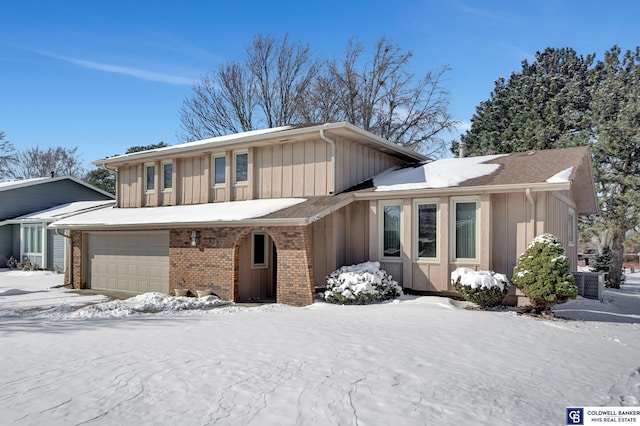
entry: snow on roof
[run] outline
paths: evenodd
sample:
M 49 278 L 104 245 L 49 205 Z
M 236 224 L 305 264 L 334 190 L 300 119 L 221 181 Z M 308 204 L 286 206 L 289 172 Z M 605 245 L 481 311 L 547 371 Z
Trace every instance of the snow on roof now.
M 563 170 L 557 173 L 546 180 L 546 182 L 551 183 L 558 183 L 569 182 L 570 180 L 571 175 L 573 171 L 573 167 L 569 167 L 569 168 Z
M 110 226 L 161 225 L 180 225 L 216 222 L 231 222 L 257 218 L 300 203 L 307 200 L 303 198 L 285 198 L 283 199 L 264 199 L 174 206 L 134 208 L 104 208 L 62 219 L 54 223 L 52 227 L 65 228 L 99 226 Z
M 500 164 L 486 164 L 484 162 L 506 155 L 502 155 L 492 155 L 473 157 L 441 159 L 421 165 L 417 167 L 395 168 L 385 171 L 375 177 L 373 181 L 376 191 L 388 191 L 453 187 L 467 180 L 491 174 L 499 169 Z
M 292 126 L 282 126 L 280 127 L 261 129 L 221 136 L 174 145 L 165 147 L 119 155 L 105 159 L 106 160 L 120 159 L 132 156 L 140 155 L 143 153 L 159 153 L 167 151 L 181 150 L 208 144 L 225 143 L 245 138 L 292 129 Z M 103 160 L 98 160 L 94 163 L 99 163 Z
M 15 219 L 17 221 L 33 221 L 37 220 L 44 221 L 51 221 L 90 211 L 101 208 L 105 208 L 114 205 L 116 201 L 110 200 L 101 200 L 99 201 L 80 201 L 63 204 L 47 209 L 21 216 Z
M 42 180 L 51 179 L 44 177 L 38 177 L 40 178 L 35 178 L 15 180 L 4 182 L 0 182 L 0 190 L 16 188 L 29 185 L 37 182 Z

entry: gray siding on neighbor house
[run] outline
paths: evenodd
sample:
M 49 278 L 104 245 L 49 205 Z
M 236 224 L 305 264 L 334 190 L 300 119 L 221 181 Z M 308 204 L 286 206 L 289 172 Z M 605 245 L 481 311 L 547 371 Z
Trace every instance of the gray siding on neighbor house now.
M 10 257 L 13 253 L 13 239 L 12 235 L 13 231 L 12 229 L 12 225 L 7 225 L 3 226 L 0 226 L 0 268 L 6 268 L 6 262 Z
M 64 271 L 64 253 L 66 244 L 66 239 L 58 234 L 52 230 L 47 230 L 48 238 L 47 269 L 57 271 Z
M 62 204 L 78 201 L 91 201 L 108 200 L 112 198 L 95 190 L 80 184 L 71 180 L 54 180 L 50 182 L 45 182 L 23 187 L 12 189 L 8 189 L 0 192 L 0 220 L 12 219 L 27 214 L 47 209 Z

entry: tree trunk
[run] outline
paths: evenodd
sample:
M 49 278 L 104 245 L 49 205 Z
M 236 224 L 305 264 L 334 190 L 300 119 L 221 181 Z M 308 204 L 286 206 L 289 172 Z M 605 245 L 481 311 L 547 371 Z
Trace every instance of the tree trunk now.
M 609 274 L 609 287 L 619 289 L 622 282 L 623 259 L 624 249 L 623 244 L 625 236 L 625 230 L 619 228 L 619 227 L 614 230 L 611 247 L 612 259 Z

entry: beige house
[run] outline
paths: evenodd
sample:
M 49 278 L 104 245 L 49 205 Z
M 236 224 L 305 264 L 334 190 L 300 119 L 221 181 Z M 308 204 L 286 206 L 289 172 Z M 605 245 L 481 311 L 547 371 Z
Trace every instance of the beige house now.
M 117 172 L 116 206 L 57 221 L 50 227 L 63 228 L 72 236 L 73 265 L 66 281 L 77 287 L 140 293 L 150 291 L 170 292 L 182 285 L 192 291 L 209 289 L 221 298 L 237 301 L 270 300 L 299 306 L 313 303 L 315 287 L 324 285 L 324 276 L 341 266 L 376 259 L 406 289 L 428 292 L 454 292 L 448 277 L 453 268 L 463 266 L 511 274 L 517 257 L 535 235 L 550 231 L 561 239 L 575 268 L 577 261 L 577 214 L 597 212 L 589 151 L 585 147 L 492 156 L 447 159 L 430 162 L 424 157 L 347 123 L 342 122 L 307 126 L 290 126 L 231 135 L 103 159 L 93 164 Z

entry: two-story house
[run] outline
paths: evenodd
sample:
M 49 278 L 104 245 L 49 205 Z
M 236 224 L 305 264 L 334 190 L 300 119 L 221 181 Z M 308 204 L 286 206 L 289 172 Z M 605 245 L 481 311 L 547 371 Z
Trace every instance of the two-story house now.
M 66 279 L 76 287 L 136 292 L 169 291 L 184 286 L 192 291 L 209 289 L 222 298 L 236 301 L 269 300 L 300 306 L 313 302 L 315 287 L 324 285 L 325 275 L 343 265 L 376 259 L 407 289 L 430 292 L 453 292 L 448 276 L 458 265 L 510 273 L 518 256 L 535 235 L 551 231 L 562 239 L 575 266 L 578 213 L 597 212 L 589 152 L 587 147 L 506 155 L 431 161 L 421 155 L 344 122 L 316 125 L 290 126 L 230 135 L 98 160 L 93 164 L 117 172 L 117 206 L 56 221 L 52 226 L 70 231 L 73 248 L 73 270 Z

